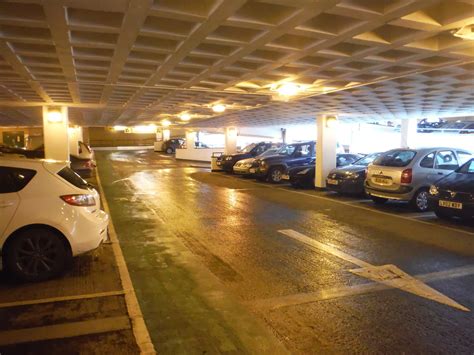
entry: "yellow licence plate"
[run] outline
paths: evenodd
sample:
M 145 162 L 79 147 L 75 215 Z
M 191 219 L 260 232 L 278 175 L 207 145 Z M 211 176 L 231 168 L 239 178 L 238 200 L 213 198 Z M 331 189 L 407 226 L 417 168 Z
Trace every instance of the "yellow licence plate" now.
M 339 183 L 339 181 L 334 179 L 327 179 L 327 184 L 334 185 L 338 185 Z
M 283 179 L 281 180 L 289 180 L 290 179 L 289 175 L 285 174 L 284 175 L 283 174 L 281 178 Z
M 462 203 L 454 202 L 450 201 L 440 200 L 439 202 L 439 206 L 444 207 L 456 209 L 462 209 L 463 207 Z
M 392 184 L 392 180 L 390 179 L 378 177 L 373 177 L 372 180 L 374 183 L 382 185 L 390 185 Z

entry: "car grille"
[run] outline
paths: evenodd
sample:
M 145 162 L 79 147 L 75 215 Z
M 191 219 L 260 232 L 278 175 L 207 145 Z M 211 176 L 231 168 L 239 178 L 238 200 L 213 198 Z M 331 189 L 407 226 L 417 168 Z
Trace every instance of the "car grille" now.
M 345 179 L 347 177 L 345 173 L 339 172 L 335 172 L 337 173 L 330 173 L 328 177 L 332 179 Z
M 468 193 L 458 192 L 446 190 L 440 190 L 439 193 L 439 197 L 440 199 L 457 201 L 464 202 L 468 202 L 474 200 L 474 194 Z

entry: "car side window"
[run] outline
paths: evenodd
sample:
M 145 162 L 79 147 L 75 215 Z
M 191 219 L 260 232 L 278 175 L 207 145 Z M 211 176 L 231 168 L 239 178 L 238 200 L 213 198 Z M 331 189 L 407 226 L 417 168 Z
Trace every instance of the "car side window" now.
M 17 192 L 21 190 L 29 183 L 36 173 L 36 171 L 28 169 L 24 169 L 7 167 L 0 167 L 0 193 L 10 193 Z
M 420 166 L 424 168 L 433 168 L 434 163 L 435 159 L 435 152 L 431 152 L 422 159 L 420 163 Z
M 453 151 L 449 150 L 444 150 L 446 151 L 440 151 L 436 154 L 435 165 L 436 170 L 437 169 L 448 170 L 454 170 L 458 168 L 459 166 L 456 156 Z
M 295 156 L 300 157 L 306 157 L 311 156 L 311 145 L 307 144 L 305 145 L 301 145 L 296 148 L 295 152 Z
M 462 165 L 468 161 L 472 158 L 472 155 L 470 153 L 463 151 L 457 151 L 458 161 L 459 159 L 459 165 Z
M 265 145 L 261 145 L 257 147 L 255 151 L 255 155 L 259 155 L 263 153 L 265 151 L 266 147 Z

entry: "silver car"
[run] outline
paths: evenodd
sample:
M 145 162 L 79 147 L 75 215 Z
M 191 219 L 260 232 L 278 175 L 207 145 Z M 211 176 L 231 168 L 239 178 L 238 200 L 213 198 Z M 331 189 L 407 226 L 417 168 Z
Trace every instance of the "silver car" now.
M 417 210 L 423 212 L 429 210 L 428 197 L 428 193 L 430 185 L 456 169 L 465 162 L 471 158 L 471 153 L 465 150 L 459 149 L 439 147 L 432 148 L 412 149 L 395 149 L 384 153 L 369 165 L 365 185 L 366 192 L 376 204 L 382 204 L 390 200 L 395 200 L 411 202 Z

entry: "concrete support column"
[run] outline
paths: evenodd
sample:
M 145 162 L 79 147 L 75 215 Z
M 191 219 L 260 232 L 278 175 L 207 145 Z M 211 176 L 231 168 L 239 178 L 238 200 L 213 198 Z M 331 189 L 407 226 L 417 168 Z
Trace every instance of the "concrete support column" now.
M 315 184 L 316 188 L 326 188 L 326 178 L 329 172 L 336 167 L 337 130 L 337 116 L 331 115 L 318 115 L 316 120 L 317 126 L 316 162 L 315 179 Z
M 196 132 L 191 131 L 187 131 L 186 134 L 186 149 L 195 149 L 196 136 Z
M 45 106 L 43 109 L 43 129 L 45 152 L 45 158 L 48 159 L 67 161 L 69 160 L 69 150 L 68 127 L 69 124 L 68 119 L 68 107 L 49 108 Z
M 407 148 L 412 147 L 414 146 L 417 134 L 417 120 L 415 119 L 402 119 L 401 122 L 401 139 L 400 146 L 403 148 Z
M 83 131 L 82 127 L 69 127 L 68 131 L 69 147 L 70 154 L 75 155 L 79 155 L 79 144 L 78 146 L 79 141 L 83 142 Z
M 225 131 L 225 154 L 233 154 L 237 152 L 237 129 L 234 127 L 227 127 Z
M 163 141 L 166 141 L 170 139 L 170 130 L 168 129 L 164 129 L 162 132 L 162 137 Z

